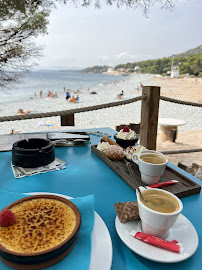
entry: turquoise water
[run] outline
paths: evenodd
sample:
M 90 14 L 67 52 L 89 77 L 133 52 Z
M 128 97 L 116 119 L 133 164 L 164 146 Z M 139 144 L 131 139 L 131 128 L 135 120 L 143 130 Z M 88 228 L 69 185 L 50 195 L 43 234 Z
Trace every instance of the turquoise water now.
M 35 71 L 28 73 L 22 78 L 20 83 L 13 84 L 9 89 L 4 90 L 0 90 L 0 103 L 15 101 L 21 100 L 22 98 L 25 99 L 32 98 L 35 93 L 38 95 L 41 89 L 45 94 L 49 90 L 59 93 L 64 91 L 64 87 L 75 91 L 79 89 L 81 91 L 86 91 L 89 87 L 90 89 L 99 85 L 104 84 L 123 79 L 125 77 L 119 76 L 108 75 L 100 74 L 91 74 L 83 73 L 79 71 L 71 70 L 43 70 L 39 71 Z

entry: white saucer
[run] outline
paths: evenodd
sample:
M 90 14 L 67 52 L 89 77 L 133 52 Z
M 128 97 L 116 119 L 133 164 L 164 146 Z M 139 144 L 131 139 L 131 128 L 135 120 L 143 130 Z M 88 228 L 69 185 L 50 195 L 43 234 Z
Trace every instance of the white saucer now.
M 130 233 L 132 230 L 141 231 L 141 221 L 139 220 L 130 221 L 125 223 L 120 223 L 118 216 L 116 217 L 115 224 L 116 229 L 119 236 L 122 241 L 133 251 L 139 255 L 150 260 L 159 262 L 168 263 L 180 262 L 190 257 L 194 254 L 197 249 L 199 241 L 197 232 L 191 222 L 184 216 L 180 214 L 174 226 L 170 229 L 168 237 L 165 239 L 169 241 L 176 240 L 183 245 L 183 249 L 182 253 L 176 253 L 156 247 L 141 241 L 131 236 Z
M 94 225 L 91 236 L 91 258 L 89 268 L 89 270 L 109 270 L 111 269 L 112 259 L 112 243 L 110 235 L 107 227 L 101 217 L 95 212 L 94 213 Z M 55 193 L 41 192 L 32 192 L 30 193 L 24 193 L 26 194 L 33 195 L 46 194 L 55 195 L 63 197 L 67 199 L 72 199 L 72 197 L 60 194 Z

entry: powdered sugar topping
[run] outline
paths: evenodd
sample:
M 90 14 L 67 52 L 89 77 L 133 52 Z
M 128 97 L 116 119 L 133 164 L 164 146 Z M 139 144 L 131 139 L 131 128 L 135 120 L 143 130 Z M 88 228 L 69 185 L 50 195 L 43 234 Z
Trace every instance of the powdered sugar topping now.
M 107 149 L 108 154 L 109 153 L 114 157 L 118 156 L 116 155 L 123 156 L 124 156 L 124 153 L 122 148 L 118 146 L 114 145 L 110 145 Z

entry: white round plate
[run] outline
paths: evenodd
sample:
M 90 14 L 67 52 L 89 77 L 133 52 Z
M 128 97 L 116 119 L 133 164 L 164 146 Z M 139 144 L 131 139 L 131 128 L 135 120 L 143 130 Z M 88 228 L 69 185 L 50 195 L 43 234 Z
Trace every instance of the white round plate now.
M 90 263 L 89 270 L 109 270 L 111 269 L 112 259 L 112 243 L 110 235 L 107 227 L 101 217 L 95 212 L 94 213 L 94 225 L 91 236 L 91 258 Z M 30 193 L 26 193 L 24 194 L 33 195 L 46 194 L 55 195 L 63 197 L 67 199 L 72 199 L 72 197 L 60 194 L 55 193 L 41 192 L 32 192 Z
M 116 217 L 115 224 L 116 230 L 121 240 L 133 251 L 139 255 L 150 260 L 159 262 L 168 263 L 180 262 L 190 257 L 194 254 L 197 249 L 199 241 L 197 232 L 191 222 L 184 216 L 180 214 L 174 226 L 170 229 L 169 234 L 166 240 L 170 241 L 175 240 L 183 245 L 183 249 L 181 253 L 177 253 L 162 249 L 151 245 L 137 239 L 130 235 L 131 230 L 141 231 L 141 221 L 139 220 L 130 221 L 125 223 L 120 223 L 118 216 Z

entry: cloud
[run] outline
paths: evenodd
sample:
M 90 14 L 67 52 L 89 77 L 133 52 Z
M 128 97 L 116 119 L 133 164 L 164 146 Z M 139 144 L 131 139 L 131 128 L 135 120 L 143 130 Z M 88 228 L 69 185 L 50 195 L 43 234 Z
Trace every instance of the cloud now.
M 130 54 L 127 52 L 120 52 L 122 53 L 116 54 L 113 56 L 115 59 L 126 60 L 133 60 L 138 56 L 131 54 Z
M 152 55 L 146 54 L 130 54 L 130 53 L 126 51 L 115 54 L 109 55 L 102 55 L 97 56 L 97 63 L 96 61 L 95 65 L 115 65 L 123 63 L 132 62 L 136 62 L 146 60 L 152 58 Z
M 109 60 L 111 58 L 108 56 L 98 56 L 98 58 L 97 56 L 98 60 L 105 61 Z

